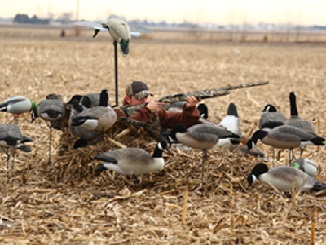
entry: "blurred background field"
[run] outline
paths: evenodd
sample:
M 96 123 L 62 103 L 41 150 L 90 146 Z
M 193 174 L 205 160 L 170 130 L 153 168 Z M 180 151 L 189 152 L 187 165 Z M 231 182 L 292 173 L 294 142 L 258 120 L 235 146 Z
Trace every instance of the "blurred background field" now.
M 176 244 L 310 244 L 312 212 L 316 207 L 316 244 L 323 244 L 325 240 L 325 197 L 315 197 L 310 194 L 299 194 L 296 207 L 274 190 L 257 184 L 250 190 L 246 189 L 247 175 L 258 160 L 217 149 L 210 150 L 209 167 L 206 176 L 206 197 L 200 197 L 200 152 L 195 150 L 190 154 L 174 150 L 174 156 L 167 156 L 166 172 L 143 176 L 141 186 L 134 186 L 132 181 L 117 173 L 108 172 L 97 178 L 88 169 L 97 163 L 91 160 L 98 148 L 113 148 L 108 141 L 77 152 L 69 149 L 66 153 L 71 159 L 59 154 L 62 131 L 53 131 L 52 164 L 47 164 L 49 128 L 39 119 L 31 125 L 29 115 L 23 115 L 19 122 L 22 132 L 34 138 L 33 152 L 29 154 L 19 153 L 11 182 L 6 182 L 6 156 L 1 154 L 1 200 L 0 217 L 16 223 L 12 227 L 0 228 L 0 241 L 5 244 Z M 132 80 L 141 80 L 148 83 L 155 99 L 164 95 L 261 81 L 269 81 L 269 85 L 232 91 L 230 95 L 205 100 L 211 112 L 209 119 L 218 122 L 225 116 L 228 103 L 234 102 L 240 116 L 243 133 L 248 136 L 256 129 L 263 107 L 268 103 L 275 104 L 278 110 L 289 116 L 288 93 L 294 91 L 297 96 L 299 113 L 302 118 L 312 121 L 320 135 L 326 136 L 325 82 L 326 48 L 317 42 L 324 42 L 323 37 L 301 45 L 300 40 L 310 40 L 312 34 L 298 39 L 294 36 L 280 35 L 280 40 L 288 38 L 290 42 L 264 41 L 264 36 L 246 35 L 244 43 L 239 33 L 222 34 L 214 32 L 201 33 L 195 30 L 181 32 L 167 31 L 153 32 L 138 39 L 131 39 L 131 53 L 126 57 L 119 56 L 119 99 L 123 98 L 125 86 Z M 106 33 L 100 33 L 94 40 L 92 30 L 82 30 L 79 37 L 74 36 L 75 29 L 66 29 L 65 38 L 60 37 L 60 28 L 32 28 L 28 26 L 1 26 L 0 31 L 1 66 L 0 71 L 0 100 L 13 95 L 23 95 L 38 102 L 50 93 L 59 93 L 66 102 L 75 94 L 84 94 L 108 88 L 112 104 L 114 101 L 114 89 L 113 48 L 111 40 Z M 326 182 L 325 147 L 311 147 L 303 154 L 318 163 L 321 168 L 319 179 Z M 153 149 L 155 142 L 148 142 L 141 136 L 122 140 L 125 145 L 142 147 L 149 151 Z M 12 122 L 12 116 L 1 112 L 1 123 Z M 286 164 L 288 152 L 281 152 L 279 164 Z M 263 150 L 271 156 L 270 148 L 260 145 Z M 229 35 L 239 36 L 232 42 L 228 42 Z M 184 204 L 188 208 L 185 214 Z

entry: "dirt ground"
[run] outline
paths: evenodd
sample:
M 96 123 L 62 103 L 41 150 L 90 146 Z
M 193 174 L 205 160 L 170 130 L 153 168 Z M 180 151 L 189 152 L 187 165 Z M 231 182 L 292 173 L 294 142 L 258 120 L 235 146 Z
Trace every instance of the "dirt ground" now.
M 299 193 L 295 204 L 275 190 L 257 183 L 251 189 L 247 190 L 247 175 L 258 160 L 221 149 L 210 150 L 208 169 L 206 173 L 206 196 L 200 197 L 200 151 L 194 150 L 189 153 L 174 149 L 173 155 L 166 156 L 166 171 L 142 176 L 140 185 L 135 186 L 132 180 L 120 174 L 109 171 L 96 178 L 90 169 L 98 164 L 91 159 L 95 154 L 113 148 L 112 144 L 106 139 L 98 144 L 79 151 L 71 148 L 74 138 L 65 131 L 52 131 L 51 160 L 49 164 L 49 129 L 45 122 L 38 118 L 32 125 L 29 114 L 21 115 L 18 123 L 23 133 L 33 138 L 32 153 L 17 153 L 11 179 L 7 182 L 6 155 L 2 153 L 0 170 L 1 190 L 0 218 L 13 223 L 10 227 L 0 226 L 0 242 L 4 244 L 256 244 L 309 244 L 313 236 L 316 244 L 324 244 L 326 237 L 325 196 L 317 197 L 310 193 Z M 205 100 L 210 110 L 209 120 L 218 122 L 225 116 L 228 103 L 233 102 L 237 106 L 243 134 L 249 136 L 256 129 L 263 107 L 268 103 L 274 104 L 287 118 L 290 114 L 288 96 L 291 91 L 296 92 L 299 113 L 302 118 L 313 122 L 319 135 L 326 137 L 325 81 L 326 50 L 324 46 L 293 45 L 287 44 L 282 45 L 225 43 L 169 44 L 140 39 L 131 41 L 131 53 L 126 57 L 119 56 L 119 99 L 123 98 L 125 86 L 132 80 L 141 80 L 149 84 L 150 89 L 156 99 L 164 95 L 252 82 L 269 81 L 268 85 L 231 91 L 229 95 Z M 9 28 L 0 28 L 1 65 L 0 70 L 0 101 L 14 95 L 23 95 L 38 102 L 50 93 L 59 93 L 67 103 L 73 94 L 84 94 L 109 89 L 111 104 L 115 103 L 113 47 L 109 36 L 104 43 L 105 33 L 98 39 L 87 38 L 59 38 L 59 34 L 30 29 L 17 31 Z M 152 152 L 155 142 L 138 131 L 119 140 L 125 145 L 140 147 Z M 309 147 L 303 155 L 317 162 L 321 169 L 318 179 L 326 182 L 325 147 Z M 0 113 L 1 123 L 13 122 L 12 114 Z M 277 165 L 287 164 L 288 153 L 282 151 Z M 271 149 L 259 143 L 260 147 L 271 157 Z M 312 216 L 315 210 L 315 223 Z

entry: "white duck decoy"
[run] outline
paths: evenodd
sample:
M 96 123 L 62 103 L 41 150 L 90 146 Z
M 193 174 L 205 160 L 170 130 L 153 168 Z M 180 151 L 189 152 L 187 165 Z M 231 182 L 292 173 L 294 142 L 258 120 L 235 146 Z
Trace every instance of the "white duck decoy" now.
M 291 163 L 291 166 L 301 170 L 302 171 L 309 175 L 309 176 L 316 177 L 319 172 L 319 168 L 317 164 L 313 161 L 311 159 L 305 158 L 299 158 L 295 160 Z
M 162 155 L 163 151 L 169 151 L 168 145 L 166 141 L 158 142 L 152 155 L 142 149 L 136 148 L 129 148 L 112 150 L 96 156 L 94 160 L 99 160 L 105 162 L 96 168 L 95 172 L 97 176 L 101 174 L 104 170 L 113 170 L 118 172 L 122 174 L 133 176 L 135 181 L 135 184 L 139 183 L 137 176 L 155 171 L 159 171 L 163 169 L 165 165 L 165 161 Z
M 31 152 L 30 148 L 23 143 L 28 142 L 33 142 L 33 139 L 27 136 L 22 135 L 19 126 L 16 124 L 0 124 L 0 150 L 4 152 L 7 156 L 7 178 L 8 176 L 10 158 L 14 151 L 17 149 L 24 152 Z
M 265 184 L 269 184 L 273 186 L 278 190 L 283 192 L 290 193 L 292 189 L 293 183 L 296 192 L 301 191 L 320 191 L 326 189 L 326 184 L 322 183 L 298 169 L 288 166 L 279 166 L 268 169 L 267 165 L 263 163 L 259 163 L 254 166 L 251 172 L 248 176 L 248 181 L 249 187 L 257 180 Z
M 13 96 L 8 98 L 2 102 L 1 101 L 0 107 L 0 111 L 3 112 L 7 112 L 13 114 L 15 117 L 16 118 L 20 116 L 20 114 L 32 111 L 36 112 L 37 108 L 37 106 L 36 102 L 24 96 L 18 96 L 20 95 L 16 96 Z
M 219 139 L 232 138 L 239 138 L 239 136 L 222 127 L 218 127 L 217 125 L 212 124 L 197 124 L 187 129 L 184 125 L 178 125 L 173 128 L 172 129 L 168 137 L 169 143 L 181 143 L 192 148 L 202 150 L 203 153 L 202 160 L 201 186 L 202 196 L 204 193 L 204 182 L 205 162 L 208 156 L 207 154 L 208 150 L 216 145 Z

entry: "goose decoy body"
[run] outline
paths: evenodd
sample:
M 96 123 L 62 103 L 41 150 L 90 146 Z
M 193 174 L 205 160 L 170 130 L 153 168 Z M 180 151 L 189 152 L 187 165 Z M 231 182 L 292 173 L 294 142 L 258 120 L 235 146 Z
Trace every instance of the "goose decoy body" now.
M 0 124 L 0 150 L 6 153 L 7 157 L 7 180 L 9 176 L 9 166 L 10 158 L 13 152 L 17 149 L 24 152 L 31 152 L 31 149 L 27 146 L 24 144 L 27 142 L 31 142 L 34 140 L 33 139 L 27 136 L 21 134 L 20 127 L 16 124 Z
M 289 95 L 290 108 L 290 112 L 291 114 L 289 119 L 286 123 L 286 125 L 297 127 L 313 134 L 316 135 L 315 128 L 311 122 L 304 120 L 301 119 L 298 114 L 296 99 L 296 96 L 294 92 L 290 92 Z M 300 156 L 301 158 L 305 147 L 300 147 Z
M 296 168 L 299 169 L 304 172 L 310 176 L 315 177 L 319 172 L 319 168 L 316 163 L 311 160 L 312 159 L 304 158 L 299 158 L 295 160 L 291 163 L 291 166 Z
M 73 119 L 79 115 L 84 109 L 79 103 L 81 96 L 76 95 L 78 96 L 73 96 L 70 101 L 66 104 L 66 109 L 70 112 L 68 122 L 68 129 L 76 136 L 80 138 L 75 143 L 73 147 L 74 149 L 78 149 L 79 148 L 84 147 L 90 144 L 95 144 L 100 141 L 103 137 L 102 136 L 102 132 L 93 130 L 90 130 L 84 127 L 73 126 Z
M 61 98 L 61 96 L 56 94 L 50 94 L 46 96 L 46 99 L 41 101 L 37 106 L 36 115 L 35 113 L 34 118 L 39 117 L 46 121 L 55 121 L 61 119 L 65 114 L 65 105 Z
M 283 125 L 275 128 L 268 132 L 263 130 L 257 130 L 252 136 L 247 143 L 248 149 L 250 149 L 254 146 L 252 145 L 257 143 L 259 138 L 264 144 L 272 146 L 273 148 L 286 149 L 292 149 L 300 147 L 306 145 L 324 145 L 325 138 L 314 135 L 299 128 L 287 125 Z
M 284 115 L 280 112 L 277 111 L 276 107 L 270 104 L 267 104 L 262 111 L 262 113 L 261 117 L 259 121 L 259 129 L 268 131 L 274 128 L 285 124 L 286 119 Z
M 223 127 L 238 136 L 238 138 L 233 138 L 219 139 L 217 146 L 221 146 L 229 150 L 234 150 L 240 143 L 241 132 L 240 121 L 237 111 L 237 109 L 234 103 L 230 103 L 227 110 L 227 114 L 218 125 Z
M 8 98 L 2 102 L 1 101 L 0 107 L 0 111 L 4 112 L 8 112 L 14 114 L 15 116 L 19 116 L 20 114 L 32 111 L 36 111 L 37 107 L 37 105 L 35 101 L 31 100 L 24 96 L 18 96 L 20 95 L 16 96 L 13 96 Z
M 308 121 L 303 120 L 299 117 L 298 113 L 296 100 L 296 96 L 294 92 L 290 92 L 289 94 L 290 108 L 290 112 L 291 114 L 289 120 L 285 123 L 288 125 L 297 127 L 302 129 L 308 132 L 315 134 L 315 129 L 312 123 Z
M 103 132 L 110 128 L 117 120 L 117 115 L 115 111 L 108 105 L 108 92 L 107 90 L 103 90 L 100 94 L 100 99 L 99 106 L 97 106 L 89 108 L 83 110 L 77 115 L 73 118 L 72 119 L 72 126 L 85 128 L 89 130 L 101 131 Z
M 159 171 L 163 169 L 165 165 L 165 161 L 162 155 L 163 151 L 169 151 L 168 145 L 166 141 L 158 142 L 152 155 L 142 149 L 136 148 L 129 148 L 112 150 L 96 156 L 95 160 L 103 161 L 104 163 L 99 165 L 95 170 L 97 177 L 103 170 L 113 170 L 118 172 L 122 174 L 133 176 L 135 179 L 135 183 L 139 183 L 137 176 L 155 171 Z
M 289 193 L 292 189 L 293 183 L 295 180 L 294 186 L 296 192 L 301 191 L 320 191 L 326 189 L 326 184 L 322 183 L 298 169 L 288 166 L 279 166 L 269 169 L 267 165 L 263 163 L 259 163 L 254 166 L 251 172 L 248 176 L 248 181 L 249 187 L 257 180 L 265 184 L 269 184 L 273 186 L 280 191 Z
M 184 125 L 176 125 L 171 131 L 168 137 L 169 143 L 181 143 L 185 145 L 195 149 L 199 149 L 203 151 L 202 161 L 202 165 L 201 188 L 203 195 L 204 187 L 204 178 L 205 162 L 207 157 L 207 153 L 208 149 L 214 147 L 220 139 L 231 138 L 239 138 L 239 136 L 222 127 L 216 125 L 206 124 L 197 124 L 187 129 Z

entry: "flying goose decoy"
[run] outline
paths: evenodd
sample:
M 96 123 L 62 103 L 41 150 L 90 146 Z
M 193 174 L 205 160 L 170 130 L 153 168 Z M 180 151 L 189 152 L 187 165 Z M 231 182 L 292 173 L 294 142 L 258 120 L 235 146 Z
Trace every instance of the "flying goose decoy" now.
M 268 169 L 267 165 L 263 163 L 259 163 L 254 166 L 251 172 L 248 176 L 248 183 L 249 187 L 257 180 L 265 184 L 269 184 L 275 187 L 279 191 L 287 193 L 291 193 L 293 184 L 296 192 L 303 191 L 320 191 L 326 189 L 326 184 L 322 183 L 298 169 L 288 166 L 279 166 Z
M 219 139 L 232 138 L 239 138 L 239 136 L 222 127 L 216 125 L 204 124 L 197 124 L 187 129 L 184 125 L 176 125 L 171 131 L 168 137 L 170 143 L 181 143 L 192 148 L 202 150 L 203 155 L 202 160 L 201 186 L 202 196 L 204 193 L 204 182 L 205 162 L 208 156 L 207 154 L 208 150 L 216 145 Z
M 216 146 L 220 146 L 225 148 L 229 150 L 234 150 L 240 143 L 241 131 L 240 124 L 240 120 L 237 111 L 237 109 L 234 103 L 230 103 L 227 110 L 227 114 L 218 125 L 223 127 L 238 136 L 238 138 L 233 138 L 219 139 L 218 144 L 217 142 Z
M 115 90 L 116 102 L 115 106 L 119 106 L 118 93 L 118 64 L 117 47 L 120 43 L 120 49 L 124 57 L 129 54 L 130 46 L 130 36 L 140 37 L 140 32 L 147 33 L 151 31 L 141 26 L 132 26 L 135 31 L 130 31 L 130 27 L 124 20 L 117 18 L 109 18 L 106 22 L 102 23 L 98 23 L 86 21 L 80 21 L 75 23 L 76 26 L 90 27 L 94 28 L 95 32 L 92 38 L 95 38 L 97 34 L 101 31 L 108 31 L 111 36 L 113 40 L 114 50 L 115 85 Z
M 324 145 L 325 139 L 319 136 L 317 136 L 301 129 L 293 126 L 284 125 L 274 128 L 269 132 L 262 130 L 257 130 L 252 136 L 247 143 L 249 151 L 253 146 L 253 145 L 257 144 L 259 138 L 262 142 L 264 144 L 272 146 L 274 148 L 283 149 L 287 149 L 291 150 L 297 148 L 307 145 Z
M 135 184 L 139 184 L 138 176 L 144 174 L 156 171 L 159 171 L 163 169 L 165 165 L 165 161 L 162 155 L 163 151 L 169 151 L 168 145 L 166 141 L 158 142 L 152 155 L 142 149 L 136 148 L 129 148 L 112 150 L 96 156 L 95 160 L 103 161 L 104 163 L 99 165 L 95 170 L 96 176 L 100 175 L 104 170 L 113 170 L 125 175 L 129 175 L 134 177 Z
M 18 125 L 16 124 L 0 124 L 0 149 L 7 154 L 7 178 L 8 176 L 10 158 L 15 149 L 18 149 L 24 152 L 31 152 L 30 148 L 23 143 L 28 142 L 33 142 L 33 139 L 27 136 L 22 135 L 22 134 Z
M 20 114 L 28 112 L 33 111 L 35 112 L 37 108 L 37 105 L 35 101 L 31 100 L 24 96 L 18 96 L 20 95 L 16 96 L 13 96 L 8 98 L 2 102 L 0 104 L 0 111 L 3 112 L 8 112 L 14 115 L 16 120 L 20 115 Z
M 115 111 L 109 106 L 108 99 L 108 90 L 101 90 L 100 97 L 99 106 L 91 107 L 92 108 L 83 109 L 76 117 L 72 118 L 72 126 L 84 128 L 88 130 L 92 130 L 104 132 L 110 128 L 117 120 L 117 115 Z
M 60 95 L 54 94 L 53 93 L 46 96 L 46 99 L 42 100 L 37 106 L 37 109 L 35 113 L 34 111 L 32 117 L 34 121 L 37 117 L 38 117 L 46 121 L 50 129 L 49 140 L 49 163 L 51 163 L 51 155 L 52 133 L 52 123 L 62 119 L 64 117 L 66 110 L 64 102 L 62 100 Z
M 307 174 L 312 177 L 316 177 L 319 172 L 319 168 L 316 163 L 311 160 L 307 158 L 299 158 L 295 160 L 291 163 L 291 166 L 296 168 L 299 169 Z
M 294 92 L 290 92 L 289 95 L 290 108 L 290 112 L 291 114 L 289 119 L 286 123 L 286 125 L 288 125 L 300 128 L 306 131 L 316 135 L 315 128 L 311 122 L 304 120 L 303 120 L 299 117 L 297 107 L 296 96 Z M 300 157 L 302 157 L 302 152 L 303 154 L 304 147 L 300 147 Z
M 285 124 L 286 119 L 284 115 L 280 112 L 277 111 L 276 107 L 270 104 L 267 104 L 262 111 L 262 113 L 261 117 L 259 121 L 259 129 L 268 131 L 274 128 Z

